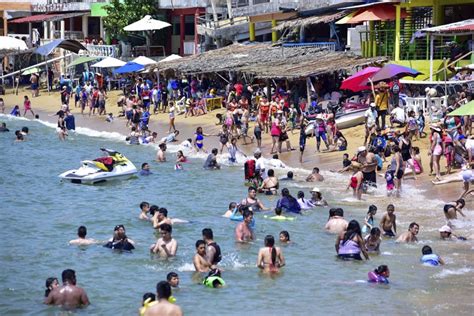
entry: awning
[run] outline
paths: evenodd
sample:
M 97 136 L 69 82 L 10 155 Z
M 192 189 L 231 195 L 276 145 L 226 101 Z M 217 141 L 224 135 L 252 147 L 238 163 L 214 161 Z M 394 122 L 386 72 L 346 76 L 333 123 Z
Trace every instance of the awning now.
M 55 48 L 62 48 L 69 51 L 73 52 L 77 54 L 80 50 L 84 50 L 87 51 L 87 50 L 81 43 L 76 40 L 69 40 L 57 39 L 59 40 L 54 40 L 47 44 L 43 45 L 39 47 L 35 50 L 35 53 L 38 54 L 45 56 L 49 55 Z
M 347 24 L 351 24 L 363 22 L 368 21 L 381 21 L 396 20 L 396 9 L 394 5 L 390 4 L 381 4 L 379 5 L 375 5 L 367 8 L 363 10 L 358 14 L 353 17 L 346 22 Z M 406 18 L 408 15 L 404 9 L 401 9 L 401 18 Z
M 45 22 L 56 21 L 83 15 L 87 14 L 87 12 L 72 12 L 74 13 L 58 14 L 42 14 L 29 16 L 9 21 L 7 22 L 10 23 L 32 23 Z
M 92 56 L 80 56 L 80 57 L 76 59 L 68 65 L 67 66 L 68 68 L 71 67 L 85 63 L 97 60 L 100 57 Z
M 447 114 L 449 116 L 461 116 L 474 115 L 474 101 L 471 101 L 466 104 L 463 105 L 459 108 Z
M 357 14 L 361 12 L 358 10 L 359 11 L 355 11 L 351 13 L 350 13 L 344 17 L 335 22 L 335 24 L 350 24 L 346 21 L 348 21 Z
M 321 23 L 329 23 L 341 18 L 348 12 L 339 12 L 317 16 L 313 16 L 305 18 L 300 18 L 283 22 L 274 28 L 274 30 L 281 31 L 287 28 L 291 28 L 303 26 L 304 27 L 308 25 L 313 25 Z
M 470 19 L 462 21 L 433 27 L 427 28 L 422 29 L 421 32 L 428 33 L 441 36 L 445 35 L 446 36 L 459 35 L 466 34 L 470 34 L 474 33 L 474 19 Z
M 111 68 L 120 67 L 126 64 L 126 62 L 120 60 L 112 57 L 107 57 L 99 62 L 92 65 L 91 66 L 91 67 L 106 68 Z

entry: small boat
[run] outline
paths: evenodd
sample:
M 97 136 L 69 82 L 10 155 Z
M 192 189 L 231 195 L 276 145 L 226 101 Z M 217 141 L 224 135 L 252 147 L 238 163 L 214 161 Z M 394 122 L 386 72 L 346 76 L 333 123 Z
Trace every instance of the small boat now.
M 59 178 L 63 181 L 80 184 L 96 184 L 111 181 L 128 179 L 136 175 L 137 170 L 134 164 L 124 156 L 118 152 L 112 150 L 101 148 L 101 150 L 108 153 L 108 157 L 103 157 L 92 160 L 83 160 L 81 168 L 69 170 L 59 175 Z

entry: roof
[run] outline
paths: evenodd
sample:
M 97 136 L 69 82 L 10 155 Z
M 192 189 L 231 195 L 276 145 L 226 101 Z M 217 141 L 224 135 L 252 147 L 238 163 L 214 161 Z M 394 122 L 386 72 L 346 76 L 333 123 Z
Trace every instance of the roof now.
M 80 50 L 84 50 L 87 51 L 87 50 L 81 43 L 76 40 L 62 39 L 56 39 L 58 40 L 54 40 L 47 44 L 41 46 L 35 49 L 35 53 L 45 56 L 49 55 L 54 49 L 58 48 L 62 48 L 69 51 L 73 52 L 77 54 Z
M 362 58 L 346 52 L 334 52 L 314 47 L 284 47 L 267 44 L 260 43 L 249 45 L 237 44 L 172 61 L 159 63 L 150 69 L 171 70 L 186 74 L 209 73 L 227 71 L 238 71 L 254 75 L 259 78 L 301 78 L 341 70 L 350 70 L 358 66 L 367 65 L 386 61 L 385 57 L 369 58 Z
M 343 11 L 339 12 L 328 14 L 318 16 L 314 16 L 285 21 L 274 28 L 274 30 L 281 31 L 287 28 L 291 28 L 303 26 L 304 27 L 308 25 L 312 25 L 322 23 L 328 23 L 341 18 L 345 16 L 348 12 Z
M 17 19 L 8 21 L 8 23 L 30 23 L 45 22 L 61 20 L 74 17 L 77 16 L 81 16 L 87 14 L 87 12 L 72 12 L 74 13 L 58 14 L 43 14 L 35 15 L 24 17 Z
M 427 28 L 422 29 L 421 31 L 427 33 L 450 36 L 456 34 L 458 35 L 466 33 L 467 34 L 474 34 L 474 19 L 469 19 L 462 21 L 433 27 Z
M 351 18 L 345 22 L 348 24 L 352 24 L 359 23 L 367 21 L 379 21 L 396 20 L 396 9 L 394 5 L 390 4 L 384 4 L 374 5 L 361 10 Z M 402 18 L 406 18 L 408 15 L 404 9 L 400 13 Z

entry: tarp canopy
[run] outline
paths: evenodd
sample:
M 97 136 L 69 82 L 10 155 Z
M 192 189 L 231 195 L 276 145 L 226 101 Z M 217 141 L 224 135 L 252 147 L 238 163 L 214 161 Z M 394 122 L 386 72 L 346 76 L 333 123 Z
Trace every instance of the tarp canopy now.
M 130 61 L 132 62 L 128 62 L 123 66 L 114 70 L 114 73 L 119 73 L 117 74 L 126 73 L 136 72 L 144 69 L 145 68 L 143 65 Z
M 145 65 L 149 65 L 157 63 L 158 62 L 154 60 L 144 56 L 140 56 L 132 60 L 132 62 L 142 65 L 147 66 Z
M 26 44 L 23 40 L 7 36 L 0 36 L 0 55 L 6 54 L 14 52 L 29 50 Z
M 113 57 L 108 57 L 92 65 L 91 66 L 91 67 L 104 68 L 112 68 L 121 67 L 125 65 L 127 63 L 123 61 L 115 58 Z
M 74 66 L 89 62 L 93 61 L 98 59 L 98 57 L 92 56 L 80 56 L 80 57 L 76 59 L 68 65 L 67 64 L 68 69 L 70 67 L 74 67 Z
M 175 54 L 171 54 L 173 55 L 168 56 L 158 62 L 167 62 L 175 60 L 180 59 L 183 57 Z
M 474 19 L 469 19 L 462 21 L 433 27 L 425 28 L 420 31 L 423 33 L 428 33 L 439 36 L 451 36 L 455 35 L 474 34 Z
M 40 73 L 41 71 L 42 70 L 38 67 L 34 67 L 27 69 L 20 74 L 23 75 L 30 75 L 34 73 Z
M 124 28 L 125 31 L 144 31 L 159 30 L 170 26 L 172 25 L 166 22 L 154 19 L 149 15 L 147 15 L 140 20 L 139 20 L 125 27 Z
M 35 53 L 45 56 L 49 55 L 55 48 L 62 48 L 69 51 L 73 52 L 77 54 L 81 50 L 87 50 L 81 43 L 76 40 L 65 39 L 56 39 L 58 40 L 54 40 L 47 44 L 43 45 L 39 47 L 35 50 Z
M 474 100 L 473 100 L 464 105 L 463 105 L 459 108 L 447 114 L 449 116 L 467 116 L 474 115 Z

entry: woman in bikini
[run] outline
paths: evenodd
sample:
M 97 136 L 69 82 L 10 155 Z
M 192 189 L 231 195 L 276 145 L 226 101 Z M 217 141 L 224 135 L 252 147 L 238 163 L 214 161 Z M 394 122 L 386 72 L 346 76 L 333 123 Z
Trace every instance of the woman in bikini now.
M 272 235 L 267 235 L 264 240 L 264 247 L 259 250 L 257 261 L 257 267 L 264 272 L 271 273 L 278 273 L 280 268 L 285 265 L 285 259 L 281 250 L 280 247 L 274 247 L 275 240 Z
M 269 169 L 267 173 L 268 177 L 264 180 L 259 188 L 259 192 L 263 192 L 268 195 L 276 195 L 279 187 L 279 182 L 277 177 L 275 177 L 274 171 L 273 169 Z

